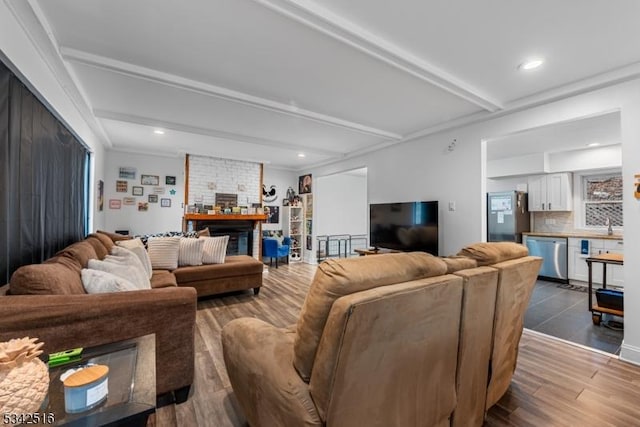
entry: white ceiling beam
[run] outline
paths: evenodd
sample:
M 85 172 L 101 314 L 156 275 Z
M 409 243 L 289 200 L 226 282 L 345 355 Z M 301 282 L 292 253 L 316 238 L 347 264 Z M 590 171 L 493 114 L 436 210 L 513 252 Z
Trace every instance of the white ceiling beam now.
M 354 122 L 304 109 L 290 105 L 217 86 L 144 67 L 62 46 L 60 50 L 62 57 L 66 60 L 140 79 L 142 79 L 225 100 L 309 120 L 332 126 L 346 129 L 360 133 L 393 140 L 403 139 L 401 135 Z
M 212 137 L 225 140 L 258 145 L 289 150 L 296 153 L 303 152 L 332 157 L 334 160 L 338 160 L 344 156 L 344 153 L 315 147 L 302 146 L 284 142 L 224 131 L 182 124 L 180 123 L 140 116 L 99 109 L 93 109 L 94 116 L 98 118 L 147 126 Z
M 502 109 L 501 103 L 491 97 L 454 76 L 390 42 L 360 27 L 310 0 L 252 0 L 282 15 L 323 33 L 376 59 L 381 61 L 478 106 L 490 112 L 494 112 Z

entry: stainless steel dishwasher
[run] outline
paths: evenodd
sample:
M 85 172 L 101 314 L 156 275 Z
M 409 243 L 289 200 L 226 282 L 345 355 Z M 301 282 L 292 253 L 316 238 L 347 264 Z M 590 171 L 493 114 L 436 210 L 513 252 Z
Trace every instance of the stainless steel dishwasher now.
M 566 282 L 568 281 L 567 254 L 567 238 L 527 236 L 526 243 L 530 255 L 535 256 L 543 257 L 543 263 L 540 270 L 539 275 L 544 277 Z

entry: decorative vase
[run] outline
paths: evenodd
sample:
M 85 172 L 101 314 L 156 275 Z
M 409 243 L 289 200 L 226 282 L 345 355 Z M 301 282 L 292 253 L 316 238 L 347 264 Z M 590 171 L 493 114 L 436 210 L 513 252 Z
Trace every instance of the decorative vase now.
M 48 391 L 49 383 L 48 367 L 38 357 L 42 352 L 41 348 L 44 343 L 36 343 L 37 338 L 27 338 L 13 339 L 7 342 L 0 343 L 0 414 L 30 414 L 38 411 Z

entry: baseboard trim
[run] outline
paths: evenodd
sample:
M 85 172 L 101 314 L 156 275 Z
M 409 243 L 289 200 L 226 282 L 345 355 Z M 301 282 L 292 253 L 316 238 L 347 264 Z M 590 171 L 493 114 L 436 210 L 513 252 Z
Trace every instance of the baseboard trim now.
M 625 343 L 624 344 L 624 340 L 621 346 L 620 360 L 636 365 L 640 366 L 640 347 L 633 346 Z

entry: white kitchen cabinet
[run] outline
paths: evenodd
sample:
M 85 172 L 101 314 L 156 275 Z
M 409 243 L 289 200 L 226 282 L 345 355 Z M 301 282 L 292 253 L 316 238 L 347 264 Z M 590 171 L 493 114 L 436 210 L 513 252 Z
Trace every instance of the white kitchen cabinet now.
M 588 282 L 588 267 L 586 261 L 587 257 L 609 252 L 614 253 L 623 253 L 623 242 L 620 240 L 568 238 L 568 279 L 575 280 L 584 282 Z M 611 265 L 607 265 L 607 285 L 619 287 L 623 287 L 624 283 L 623 270 L 623 266 Z M 592 263 L 593 271 L 593 284 L 602 284 L 603 272 L 601 263 Z M 581 254 L 581 244 L 582 240 L 589 240 L 589 254 Z
M 572 182 L 570 173 L 559 173 L 555 174 L 543 175 L 529 177 L 528 182 L 528 207 L 530 211 L 568 211 L 572 210 Z
M 610 285 L 618 287 L 624 287 L 624 266 L 622 265 L 609 264 L 607 267 L 607 285 Z M 622 240 L 605 240 L 604 242 L 605 252 L 623 254 L 624 252 L 624 246 Z

